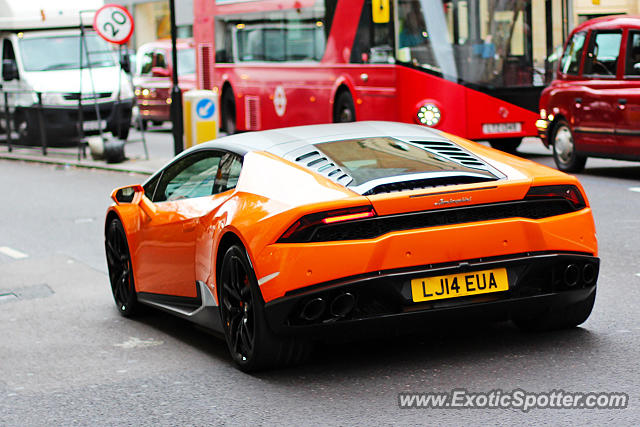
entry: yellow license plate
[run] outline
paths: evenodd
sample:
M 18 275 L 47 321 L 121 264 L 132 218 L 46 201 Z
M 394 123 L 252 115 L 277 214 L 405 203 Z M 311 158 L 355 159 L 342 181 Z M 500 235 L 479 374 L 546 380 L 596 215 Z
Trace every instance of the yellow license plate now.
M 450 275 L 415 279 L 411 280 L 412 296 L 414 302 L 419 302 L 474 295 L 504 291 L 509 289 L 507 273 L 505 268 L 498 268 L 489 270 L 461 273 Z

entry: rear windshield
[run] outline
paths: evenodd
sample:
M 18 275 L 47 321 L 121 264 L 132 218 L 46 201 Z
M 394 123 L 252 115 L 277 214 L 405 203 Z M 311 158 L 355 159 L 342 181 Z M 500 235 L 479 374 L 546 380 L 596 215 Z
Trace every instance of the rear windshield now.
M 420 173 L 452 171 L 480 173 L 495 178 L 492 174 L 485 171 L 467 167 L 434 154 L 427 150 L 413 144 L 389 137 L 374 137 L 321 143 L 314 146 L 327 155 L 342 168 L 350 174 L 354 181 L 350 185 L 357 186 L 376 179 Z

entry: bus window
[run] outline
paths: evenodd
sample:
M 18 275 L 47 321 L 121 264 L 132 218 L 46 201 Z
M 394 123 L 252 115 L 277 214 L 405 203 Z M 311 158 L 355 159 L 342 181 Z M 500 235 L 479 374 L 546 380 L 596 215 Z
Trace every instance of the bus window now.
M 326 43 L 338 0 L 318 0 L 313 8 L 269 11 L 236 15 L 216 15 L 215 23 L 216 63 L 228 62 L 263 61 L 275 62 L 290 61 L 320 61 L 324 54 Z
M 366 0 L 362 10 L 359 23 L 351 53 L 350 63 L 393 63 L 393 25 L 391 22 L 381 23 L 374 23 L 372 13 L 372 0 Z

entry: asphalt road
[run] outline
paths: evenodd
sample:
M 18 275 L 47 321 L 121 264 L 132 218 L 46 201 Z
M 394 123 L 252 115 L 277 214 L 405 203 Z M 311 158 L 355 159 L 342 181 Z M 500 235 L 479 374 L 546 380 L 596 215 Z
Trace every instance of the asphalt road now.
M 117 313 L 111 297 L 104 259 L 102 221 L 111 188 L 141 181 L 141 176 L 4 161 L 0 161 L 0 245 L 27 255 L 19 260 L 0 252 L 0 354 L 0 426 L 79 425 L 247 425 L 251 424 L 318 425 L 431 425 L 538 424 L 569 425 L 596 424 L 636 425 L 640 417 L 640 370 L 638 366 L 640 339 L 640 266 L 636 261 L 639 252 L 640 202 L 640 164 L 592 159 L 579 177 L 585 187 L 594 210 L 602 262 L 596 306 L 589 320 L 580 329 L 535 335 L 522 334 L 509 324 L 437 325 L 441 332 L 412 336 L 326 345 L 319 348 L 305 365 L 247 376 L 233 367 L 224 342 L 187 323 L 153 311 L 134 321 L 123 319 Z M 631 398 L 627 409 L 613 410 L 534 409 L 526 413 L 516 409 L 399 409 L 398 392 L 449 391 L 462 388 L 475 392 L 521 389 L 538 393 L 552 390 L 626 392 Z M 551 158 L 534 142 L 524 146 L 525 156 L 551 166 Z

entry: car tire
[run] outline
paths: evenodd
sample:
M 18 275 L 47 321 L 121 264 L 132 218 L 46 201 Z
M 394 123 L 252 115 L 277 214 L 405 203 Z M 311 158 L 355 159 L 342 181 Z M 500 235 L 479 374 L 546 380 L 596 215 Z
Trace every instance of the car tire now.
M 108 223 L 105 234 L 105 247 L 109 276 L 113 297 L 120 314 L 125 317 L 130 317 L 136 313 L 139 305 L 136 293 L 130 253 L 127 241 L 126 233 L 120 220 L 115 218 Z
M 553 158 L 558 169 L 565 172 L 581 172 L 584 168 L 587 160 L 587 156 L 578 153 L 575 148 L 573 133 L 568 123 L 563 120 L 559 120 L 553 128 L 551 136 L 551 143 L 553 147 Z
M 219 290 L 220 314 L 226 342 L 233 360 L 241 371 L 250 372 L 271 367 L 282 366 L 301 362 L 308 355 L 309 346 L 307 342 L 292 338 L 281 337 L 274 334 L 268 325 L 265 317 L 264 304 L 253 270 L 244 249 L 238 245 L 232 245 L 226 252 L 223 259 L 219 279 Z
M 522 138 L 505 138 L 503 139 L 498 139 L 490 140 L 489 142 L 492 148 L 500 150 L 504 152 L 511 153 L 515 153 L 517 149 L 520 145 L 522 141 Z
M 221 111 L 221 129 L 229 135 L 235 134 L 237 131 L 236 113 L 235 102 L 233 91 L 229 88 L 224 91 L 222 97 L 221 102 L 222 106 Z
M 354 104 L 353 99 L 351 95 L 347 90 L 342 90 L 336 98 L 334 105 L 334 115 L 333 119 L 334 123 L 343 123 L 352 122 L 356 121 L 356 116 Z
M 513 317 L 513 321 L 518 328 L 527 332 L 539 332 L 562 329 L 567 329 L 575 327 L 585 322 L 591 314 L 595 302 L 596 292 L 595 289 L 588 298 L 573 304 L 544 311 L 528 315 L 518 315 Z

